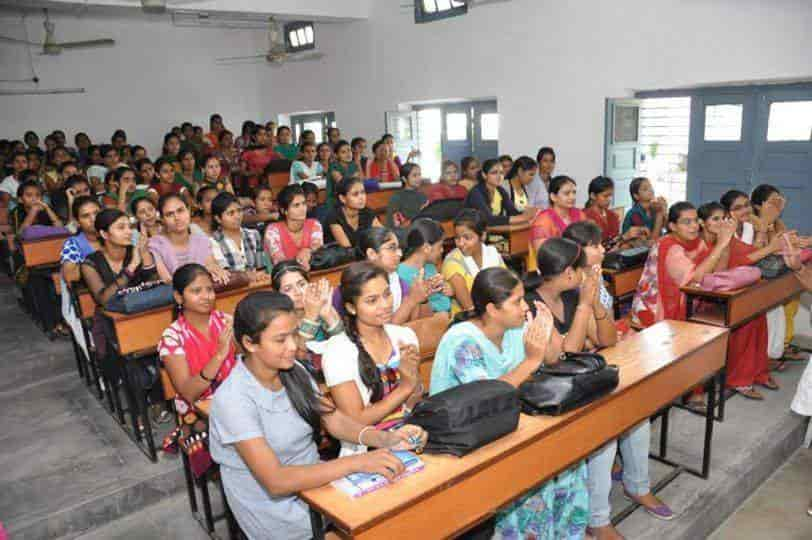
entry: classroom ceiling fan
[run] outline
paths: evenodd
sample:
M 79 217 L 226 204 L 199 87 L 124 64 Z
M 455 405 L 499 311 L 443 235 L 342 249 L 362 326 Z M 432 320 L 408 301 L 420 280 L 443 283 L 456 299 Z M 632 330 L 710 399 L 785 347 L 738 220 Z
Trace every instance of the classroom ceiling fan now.
M 296 62 L 318 60 L 324 57 L 323 53 L 315 51 L 315 38 L 313 22 L 293 22 L 282 26 L 274 17 L 270 17 L 268 23 L 268 33 L 269 47 L 267 51 L 257 55 L 217 58 L 216 63 L 221 64 L 241 63 L 259 60 L 264 58 L 267 63 L 277 66 L 290 62 Z
M 110 38 L 104 38 L 89 40 L 61 42 L 57 42 L 54 35 L 55 31 L 55 23 L 51 22 L 49 18 L 47 9 L 44 9 L 45 21 L 44 19 L 45 36 L 44 41 L 41 43 L 4 36 L 0 36 L 0 41 L 4 41 L 29 45 L 42 46 L 42 55 L 59 55 L 64 49 L 92 48 L 95 47 L 115 45 L 115 41 Z

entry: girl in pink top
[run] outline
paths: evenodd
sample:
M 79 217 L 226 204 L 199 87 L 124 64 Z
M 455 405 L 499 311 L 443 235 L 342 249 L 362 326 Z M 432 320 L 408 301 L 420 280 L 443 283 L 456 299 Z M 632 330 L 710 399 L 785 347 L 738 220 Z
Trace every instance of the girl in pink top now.
M 312 252 L 323 245 L 323 230 L 321 224 L 315 219 L 306 218 L 307 210 L 306 198 L 303 189 L 300 185 L 288 185 L 279 193 L 277 200 L 283 220 L 269 224 L 266 228 L 265 235 L 265 250 L 274 265 L 286 260 L 296 260 L 308 271 Z
M 548 209 L 538 214 L 532 224 L 530 239 L 533 251 L 537 251 L 540 245 L 550 238 L 561 237 L 564 231 L 570 224 L 587 219 L 585 214 L 582 210 L 575 207 L 576 189 L 576 184 L 574 180 L 567 176 L 562 175 L 552 178 L 549 185 L 549 197 L 551 205 Z

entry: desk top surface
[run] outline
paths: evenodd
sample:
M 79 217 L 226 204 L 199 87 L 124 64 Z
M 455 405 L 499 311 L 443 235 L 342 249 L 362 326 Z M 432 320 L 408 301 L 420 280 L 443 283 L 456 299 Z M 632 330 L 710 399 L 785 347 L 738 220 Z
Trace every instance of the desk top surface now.
M 710 291 L 699 287 L 695 285 L 681 287 L 681 291 L 687 294 L 694 296 L 723 299 L 728 300 L 743 296 L 779 282 L 783 288 L 784 284 L 791 289 L 800 289 L 800 284 L 792 271 L 785 274 L 773 279 L 761 279 L 757 282 L 749 286 L 738 289 L 727 291 Z
M 448 488 L 477 471 L 504 458 L 533 441 L 559 430 L 602 404 L 601 400 L 561 416 L 555 417 L 521 415 L 519 426 L 516 431 L 462 458 L 440 455 L 424 455 L 425 470 L 386 488 L 354 500 L 330 485 L 303 492 L 302 496 L 305 501 L 348 526 L 349 530 L 357 530 L 368 527 L 385 515 L 389 515 L 422 499 L 434 492 Z M 625 389 L 644 383 L 645 379 L 726 334 L 727 329 L 679 321 L 663 321 L 602 352 L 608 363 L 620 366 L 620 384 L 613 394 L 623 393 Z M 711 368 L 709 363 L 708 373 L 714 373 L 717 368 Z

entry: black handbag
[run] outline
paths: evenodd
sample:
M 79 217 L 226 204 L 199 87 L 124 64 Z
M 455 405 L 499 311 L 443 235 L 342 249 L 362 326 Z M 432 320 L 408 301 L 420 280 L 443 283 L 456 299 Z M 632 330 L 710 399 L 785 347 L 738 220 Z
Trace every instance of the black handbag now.
M 158 281 L 144 283 L 140 285 L 120 290 L 107 302 L 105 309 L 114 312 L 128 314 L 138 313 L 172 304 L 174 301 L 172 286 Z
M 422 209 L 413 221 L 420 218 L 429 218 L 439 222 L 453 220 L 456 216 L 464 207 L 464 200 L 460 199 L 441 199 L 430 203 Z
M 336 267 L 354 261 L 358 259 L 357 248 L 346 248 L 334 242 L 327 244 L 316 250 L 311 254 L 310 265 L 311 270 L 321 270 Z
M 607 365 L 605 360 L 601 355 L 590 353 L 564 353 L 560 361 L 554 365 L 541 367 L 527 380 L 519 386 L 518 391 L 521 402 L 522 412 L 532 415 L 560 415 L 585 405 L 610 393 L 616 388 L 619 382 L 619 371 L 617 366 Z
M 606 253 L 602 265 L 603 268 L 618 270 L 640 266 L 644 264 L 648 255 L 650 247 L 646 246 L 632 248 Z
M 783 256 L 773 254 L 765 257 L 756 263 L 755 266 L 761 269 L 762 277 L 766 279 L 774 279 L 790 271 L 784 260 Z
M 418 403 L 405 423 L 418 425 L 428 433 L 428 441 L 424 449 L 427 453 L 438 453 L 462 456 L 517 429 L 520 411 L 518 394 L 515 388 L 507 382 L 496 379 L 476 381 L 454 387 L 434 395 Z

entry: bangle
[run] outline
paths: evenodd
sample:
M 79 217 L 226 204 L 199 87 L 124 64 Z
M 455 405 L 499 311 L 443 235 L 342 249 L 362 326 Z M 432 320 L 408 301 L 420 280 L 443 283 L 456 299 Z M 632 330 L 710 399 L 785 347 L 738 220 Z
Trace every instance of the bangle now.
M 604 307 L 604 316 L 602 317 L 597 317 L 596 315 L 596 321 L 600 321 L 605 320 L 608 316 L 608 309 L 607 311 Z
M 203 371 L 202 368 L 201 371 L 199 373 L 200 378 L 209 383 L 215 382 L 213 378 L 207 378 Z
M 362 438 L 363 434 L 368 430 L 375 430 L 374 426 L 366 426 L 360 430 L 358 437 L 358 442 L 359 446 L 368 446 L 363 443 Z

